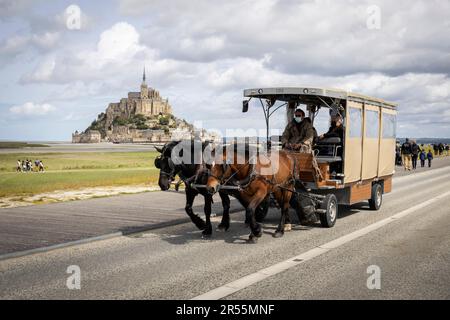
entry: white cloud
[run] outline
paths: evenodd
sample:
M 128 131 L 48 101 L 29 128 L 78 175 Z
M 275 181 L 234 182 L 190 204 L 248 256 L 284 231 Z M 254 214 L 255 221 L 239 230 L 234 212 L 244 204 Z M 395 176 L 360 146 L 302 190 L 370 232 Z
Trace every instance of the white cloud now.
M 97 50 L 92 52 L 90 51 L 80 53 L 79 58 L 85 61 L 89 67 L 96 68 L 101 68 L 108 64 L 116 64 L 125 65 L 129 63 L 134 59 L 136 55 L 149 49 L 139 43 L 140 36 L 133 25 L 123 22 L 118 22 L 109 29 L 105 30 L 100 36 L 100 39 L 97 45 Z
M 219 6 L 214 2 L 203 0 L 191 2 L 173 0 L 169 4 L 162 0 L 147 1 L 121 0 L 120 8 L 123 13 L 146 18 L 149 22 L 142 35 L 143 43 L 160 48 L 161 57 L 182 60 L 207 62 L 227 58 L 246 57 L 258 59 L 269 53 L 272 57 L 270 68 L 293 74 L 304 73 L 343 75 L 364 72 L 381 72 L 393 75 L 411 72 L 450 73 L 450 57 L 448 45 L 450 41 L 450 24 L 447 16 L 450 11 L 450 1 L 438 1 L 433 6 L 427 0 L 411 1 L 375 1 L 381 10 L 382 23 L 380 30 L 369 30 L 366 25 L 367 7 L 374 4 L 372 0 L 360 1 L 334 1 L 328 0 L 306 1 L 277 1 L 273 0 L 243 1 L 228 1 Z M 204 45 L 206 39 L 223 39 L 220 49 L 211 51 L 210 47 Z
M 46 33 L 32 35 L 31 40 L 35 45 L 41 48 L 46 48 L 48 49 L 54 47 L 60 38 L 61 34 L 58 32 L 44 32 Z
M 12 1 L 6 0 L 0 0 L 0 20 L 5 19 L 5 20 L 10 18 L 17 14 L 25 12 L 30 6 L 33 2 L 33 0 L 16 0 Z
M 45 82 L 51 79 L 52 76 L 56 66 L 55 58 L 52 56 L 47 56 L 46 58 L 45 56 L 32 73 L 28 74 L 26 74 L 21 78 L 21 82 L 24 83 L 41 82 Z
M 99 39 L 94 50 L 89 50 L 73 51 L 68 48 L 40 61 L 34 71 L 22 77 L 23 82 L 31 83 L 32 82 L 65 83 L 79 81 L 86 82 L 100 80 L 114 82 L 120 81 L 125 74 L 139 62 L 140 69 L 146 61 L 153 61 L 156 55 L 155 51 L 140 43 L 140 36 L 135 27 L 128 23 L 124 22 L 119 22 L 114 25 L 100 34 Z
M 12 106 L 9 110 L 12 114 L 19 115 L 24 115 L 29 116 L 27 115 L 40 116 L 45 115 L 51 112 L 56 110 L 56 108 L 48 103 L 38 104 L 31 102 L 27 102 L 21 105 Z

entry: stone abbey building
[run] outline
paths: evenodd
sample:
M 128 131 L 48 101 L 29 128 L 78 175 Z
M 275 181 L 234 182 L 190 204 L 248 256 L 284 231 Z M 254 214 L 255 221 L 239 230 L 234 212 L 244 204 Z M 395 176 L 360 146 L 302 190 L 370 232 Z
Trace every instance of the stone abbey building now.
M 113 121 L 116 117 L 128 118 L 134 115 L 140 114 L 146 116 L 157 116 L 161 114 L 172 114 L 172 109 L 167 99 L 163 99 L 158 91 L 150 87 L 146 83 L 145 69 L 144 70 L 140 92 L 129 92 L 127 98 L 123 98 L 117 103 L 110 103 L 106 111 L 106 116 L 107 120 L 106 123 L 109 128 Z
M 79 133 L 78 131 L 72 134 L 72 143 L 94 143 L 106 141 L 115 142 L 162 142 L 169 141 L 172 135 L 175 130 L 182 130 L 192 132 L 194 128 L 184 120 L 180 120 L 174 117 L 168 99 L 164 99 L 157 90 L 148 86 L 146 81 L 145 68 L 139 92 L 129 92 L 127 98 L 122 98 L 118 103 L 110 103 L 105 111 L 98 115 L 97 119 L 83 132 Z

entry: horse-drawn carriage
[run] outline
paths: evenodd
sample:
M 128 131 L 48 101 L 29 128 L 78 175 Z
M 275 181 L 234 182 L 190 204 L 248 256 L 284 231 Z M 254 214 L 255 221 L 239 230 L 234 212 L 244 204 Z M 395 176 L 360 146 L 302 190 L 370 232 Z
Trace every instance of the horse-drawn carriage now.
M 396 139 L 396 105 L 379 99 L 334 89 L 312 88 L 286 88 L 268 88 L 248 89 L 244 91 L 244 96 L 250 99 L 243 100 L 243 112 L 247 112 L 251 99 L 258 99 L 263 110 L 267 127 L 267 134 L 268 148 L 273 148 L 273 144 L 269 140 L 270 117 L 279 109 L 285 108 L 288 121 L 293 118 L 293 114 L 296 107 L 304 105 L 313 124 L 321 110 L 329 110 L 329 115 L 342 115 L 344 127 L 344 134 L 343 139 L 336 137 L 316 141 L 311 152 L 300 152 L 294 156 L 298 159 L 298 173 L 295 185 L 296 191 L 300 197 L 305 197 L 309 199 L 309 210 L 314 210 L 320 217 L 322 227 L 332 227 L 335 223 L 339 204 L 350 205 L 368 200 L 371 209 L 378 210 L 382 203 L 382 195 L 391 191 L 392 185 L 392 177 L 395 166 L 393 155 L 395 151 Z
M 339 203 L 349 205 L 368 200 L 371 209 L 378 210 L 382 203 L 383 194 L 391 191 L 395 164 L 393 155 L 396 143 L 396 105 L 382 100 L 340 90 L 316 88 L 260 88 L 244 90 L 244 96 L 250 99 L 243 101 L 243 112 L 247 112 L 250 100 L 259 100 L 265 116 L 267 146 L 262 154 L 251 155 L 245 147 L 243 153 L 229 152 L 240 146 L 216 148 L 213 163 L 204 160 L 195 163 L 195 141 L 189 141 L 187 147 L 178 148 L 183 143 L 176 141 L 166 144 L 163 149 L 157 149 L 161 154 L 155 161 L 155 166 L 160 169 L 159 184 L 162 190 L 167 190 L 177 174 L 186 185 L 186 212 L 197 227 L 203 231 L 203 236 L 211 236 L 212 226 L 210 219 L 212 198 L 213 193 L 219 192 L 224 210 L 218 230 L 227 230 L 230 225 L 229 212 L 230 204 L 229 195 L 236 197 L 246 210 L 246 221 L 251 228 L 250 241 L 256 241 L 262 234 L 261 222 L 268 209 L 269 197 L 274 198 L 281 210 L 280 224 L 273 236 L 280 237 L 289 225 L 289 207 L 295 207 L 298 214 L 318 215 L 323 227 L 332 227 L 336 221 Z M 298 152 L 276 149 L 275 144 L 269 138 L 271 116 L 278 110 L 285 108 L 288 121 L 292 120 L 295 109 L 302 105 L 307 109 L 312 126 L 322 110 L 328 110 L 330 115 L 339 116 L 343 121 L 342 136 L 317 140 L 307 148 Z M 192 211 L 193 200 L 199 193 L 205 197 L 205 222 Z M 200 154 L 207 150 L 207 144 L 200 142 Z M 186 161 L 174 162 L 174 160 L 184 158 L 188 152 L 191 156 Z

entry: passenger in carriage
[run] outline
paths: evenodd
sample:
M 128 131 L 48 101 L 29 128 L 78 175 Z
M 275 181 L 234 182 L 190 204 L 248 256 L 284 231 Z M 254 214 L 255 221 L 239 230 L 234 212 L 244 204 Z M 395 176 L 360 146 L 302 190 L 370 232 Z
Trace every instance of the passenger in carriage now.
M 311 122 L 311 118 L 305 117 L 305 112 L 299 108 L 296 108 L 294 115 L 294 119 L 289 123 L 285 129 L 281 138 L 282 148 L 292 150 L 311 150 L 311 149 L 316 132 Z
M 341 142 L 335 144 L 334 148 L 336 148 L 335 155 L 342 158 L 343 154 L 344 129 L 343 124 L 343 119 L 340 114 L 332 115 L 331 122 L 331 126 L 327 132 L 319 136 L 319 142 L 325 139 L 330 138 L 339 138 Z M 342 159 L 341 161 L 330 163 L 330 172 L 342 173 Z
M 344 136 L 343 120 L 341 115 L 337 114 L 338 115 L 333 116 L 331 121 L 331 125 L 328 131 L 328 132 L 325 133 L 319 136 L 319 141 L 328 138 L 335 137 L 339 137 L 341 141 L 341 145 L 342 144 Z

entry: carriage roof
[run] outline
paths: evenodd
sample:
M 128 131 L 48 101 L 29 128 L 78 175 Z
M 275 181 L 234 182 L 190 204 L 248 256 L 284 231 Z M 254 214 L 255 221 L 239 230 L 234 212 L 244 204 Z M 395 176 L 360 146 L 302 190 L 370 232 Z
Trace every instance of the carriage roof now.
M 320 103 L 322 99 L 333 99 L 350 100 L 367 103 L 378 105 L 385 108 L 396 109 L 397 104 L 385 101 L 381 99 L 350 92 L 338 89 L 303 87 L 275 87 L 271 88 L 264 88 L 244 89 L 244 96 L 250 98 L 273 99 L 283 101 L 299 101 L 302 103 Z

